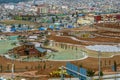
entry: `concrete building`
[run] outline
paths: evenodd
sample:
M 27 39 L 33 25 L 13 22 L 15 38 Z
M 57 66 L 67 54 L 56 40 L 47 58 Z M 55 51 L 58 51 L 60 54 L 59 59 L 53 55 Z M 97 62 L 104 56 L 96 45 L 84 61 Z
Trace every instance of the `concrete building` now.
M 48 5 L 44 4 L 40 4 L 42 5 L 38 5 L 37 8 L 37 13 L 40 14 L 44 14 L 48 13 Z

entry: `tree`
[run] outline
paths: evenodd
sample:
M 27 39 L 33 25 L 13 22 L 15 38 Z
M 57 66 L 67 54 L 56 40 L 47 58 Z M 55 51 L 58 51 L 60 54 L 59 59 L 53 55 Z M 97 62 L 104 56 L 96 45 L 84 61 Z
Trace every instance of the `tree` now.
M 59 19 L 58 15 L 57 17 L 56 15 L 56 19 Z
M 9 72 L 10 69 L 9 64 L 7 64 L 7 69 Z
M 21 39 L 23 37 L 20 35 L 18 35 L 18 39 Z
M 30 17 L 28 17 L 29 22 L 32 18 Z
M 18 43 L 14 42 L 12 43 L 10 44 L 14 46 Z
M 60 20 L 60 23 L 62 23 L 62 20 Z
M 65 49 L 67 49 L 67 45 L 65 45 Z
M 44 45 L 47 46 L 49 45 L 49 40 L 47 38 L 44 42 Z
M 67 15 L 66 20 L 70 20 L 70 17 L 68 16 Z
M 81 63 L 79 66 L 79 67 L 83 67 Z
M 76 52 L 78 50 L 76 45 Z
M 28 66 L 25 66 L 26 71 L 28 68 Z
M 88 70 L 87 71 L 87 76 L 91 77 L 91 80 L 94 80 L 92 79 L 95 73 L 96 72 L 90 69 Z
M 39 63 L 37 69 L 38 67 L 38 71 L 41 67 Z
M 21 24 L 19 24 L 18 26 L 20 29 L 21 25 Z
M 46 67 L 46 64 L 44 64 L 43 68 L 45 71 Z
M 106 67 L 106 60 L 104 62 Z
M 16 65 L 14 64 L 13 63 L 14 67 L 14 71 L 16 71 Z
M 55 19 L 56 18 L 52 17 L 52 22 L 55 23 Z
M 100 71 L 100 76 L 102 77 L 104 75 L 102 71 Z
M 2 71 L 2 69 L 3 67 L 1 63 L 0 68 L 1 73 Z
M 109 60 L 109 65 L 111 65 L 111 60 Z
M 115 60 L 114 63 L 114 71 L 117 71 L 117 65 Z
M 78 19 L 78 14 L 80 13 L 76 12 L 76 16 Z
M 73 51 L 73 47 L 72 45 L 72 49 Z
M 73 12 L 72 16 L 73 18 L 75 14 Z
M 12 25 L 12 28 L 15 28 L 15 25 Z
M 87 76 L 92 77 L 93 77 L 95 73 L 96 72 L 90 69 L 88 70 L 87 71 Z

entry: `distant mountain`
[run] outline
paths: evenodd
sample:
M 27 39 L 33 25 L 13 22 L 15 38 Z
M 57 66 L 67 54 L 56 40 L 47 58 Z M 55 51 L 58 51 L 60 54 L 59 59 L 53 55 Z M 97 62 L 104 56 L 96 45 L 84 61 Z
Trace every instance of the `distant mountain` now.
M 0 4 L 3 3 L 16 3 L 25 1 L 29 1 L 27 0 L 0 0 Z

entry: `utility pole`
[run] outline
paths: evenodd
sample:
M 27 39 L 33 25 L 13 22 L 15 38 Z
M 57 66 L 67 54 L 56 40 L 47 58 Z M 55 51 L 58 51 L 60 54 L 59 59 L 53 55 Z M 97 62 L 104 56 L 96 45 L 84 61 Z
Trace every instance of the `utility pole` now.
M 12 63 L 11 73 L 12 71 L 11 75 L 11 78 L 14 79 L 14 64 Z
M 99 78 L 99 80 L 100 80 L 101 76 L 101 59 L 100 61 L 101 56 L 101 52 L 99 50 L 98 53 L 98 66 L 99 72 L 98 70 L 99 74 L 98 72 Z
M 61 80 L 64 80 L 63 68 L 62 66 L 61 69 Z
M 8 63 L 8 65 L 11 65 L 11 80 L 14 80 L 14 63 Z
M 12 65 L 11 70 L 11 76 L 12 80 L 14 80 L 14 68 L 15 70 L 14 66 L 15 68 L 14 60 L 13 58 L 11 65 Z

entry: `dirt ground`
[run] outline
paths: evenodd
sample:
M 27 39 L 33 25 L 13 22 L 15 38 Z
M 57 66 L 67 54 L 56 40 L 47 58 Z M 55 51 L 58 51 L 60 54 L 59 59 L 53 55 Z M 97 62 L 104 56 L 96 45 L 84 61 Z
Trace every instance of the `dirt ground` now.
M 67 61 L 49 61 L 33 62 L 26 62 L 16 61 L 12 61 L 3 57 L 0 57 L 0 65 L 2 65 L 2 69 L 0 74 L 4 73 L 11 72 L 11 63 L 14 63 L 15 65 L 15 73 L 20 74 L 18 75 L 23 74 L 20 76 L 23 76 L 28 75 L 32 77 L 42 75 L 48 75 L 49 77 L 49 73 L 55 70 L 59 69 L 60 66 L 65 66 Z M 119 58 L 120 56 L 116 56 L 112 58 L 101 58 L 101 66 L 102 70 L 106 73 L 107 72 L 112 72 L 112 69 L 111 68 L 115 60 L 118 66 L 117 67 L 117 68 L 119 72 L 120 64 L 120 58 Z M 83 60 L 74 61 L 70 62 L 72 63 L 79 66 L 81 65 L 85 68 L 95 70 L 93 71 L 97 71 L 98 69 L 98 59 L 96 58 L 90 58 L 90 57 Z M 25 73 L 27 70 L 27 72 L 30 71 L 38 71 L 37 74 L 35 72 Z M 37 68 L 38 66 L 39 64 L 41 67 L 42 68 Z M 9 64 L 9 68 L 8 66 Z M 45 66 L 46 64 L 46 68 Z
M 19 61 L 15 61 L 7 59 L 1 56 L 0 57 L 0 73 L 1 71 L 0 75 L 4 74 L 2 73 L 7 73 L 6 75 L 11 72 L 11 67 L 13 63 L 15 67 L 14 68 L 16 75 L 20 75 L 26 77 L 28 74 L 29 76 L 30 77 L 34 77 L 39 76 L 42 78 L 39 80 L 48 80 L 49 76 L 49 73 L 55 70 L 59 69 L 59 67 L 64 66 L 67 64 L 65 63 L 69 61 L 41 61 L 31 62 Z M 89 57 L 87 58 L 82 60 L 72 61 L 70 62 L 78 66 L 81 66 L 87 69 L 91 69 L 97 72 L 98 70 L 98 58 L 95 58 Z M 120 56 L 118 55 L 116 56 L 115 56 L 111 58 L 101 58 L 101 68 L 105 73 L 112 72 L 112 69 L 111 68 L 114 63 L 115 60 L 117 64 L 117 68 L 119 72 L 120 66 Z M 74 41 L 69 38 L 60 38 L 60 37 L 53 36 L 49 39 L 52 39 L 58 42 L 62 42 L 75 44 L 83 44 L 83 43 L 76 41 Z M 35 72 L 30 72 L 32 71 L 37 71 Z M 27 71 L 27 73 L 23 73 L 25 72 Z M 47 75 L 46 77 L 44 76 Z M 60 40 L 62 39 L 62 41 Z

